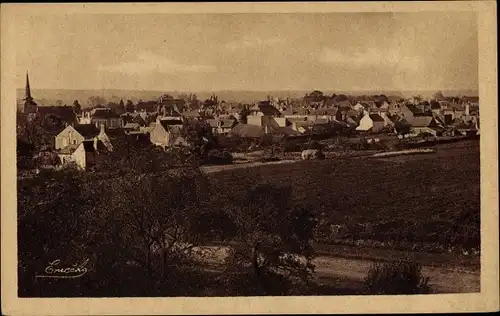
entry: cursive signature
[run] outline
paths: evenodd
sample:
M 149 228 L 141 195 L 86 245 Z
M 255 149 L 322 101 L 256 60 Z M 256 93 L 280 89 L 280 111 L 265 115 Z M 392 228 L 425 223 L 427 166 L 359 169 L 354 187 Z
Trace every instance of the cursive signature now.
M 51 262 L 49 262 L 48 266 L 44 269 L 45 274 L 37 275 L 36 274 L 36 278 L 78 278 L 86 274 L 88 270 L 86 266 L 90 260 L 87 259 L 81 263 L 74 264 L 71 266 L 60 266 L 61 261 L 62 260 L 58 259 Z

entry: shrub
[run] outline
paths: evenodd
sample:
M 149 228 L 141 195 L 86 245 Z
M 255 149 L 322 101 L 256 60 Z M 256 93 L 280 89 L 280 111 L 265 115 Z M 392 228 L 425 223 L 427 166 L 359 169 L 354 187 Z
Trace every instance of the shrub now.
M 230 164 L 233 162 L 233 158 L 231 154 L 231 153 L 226 150 L 220 150 L 214 149 L 209 151 L 207 158 L 205 162 L 205 163 L 210 164 Z
M 306 150 L 310 149 L 315 150 L 323 150 L 325 146 L 316 141 L 310 141 L 302 147 L 302 150 Z
M 419 264 L 412 261 L 395 260 L 391 262 L 383 264 L 376 264 L 371 267 L 366 278 L 364 280 L 365 285 L 370 294 L 383 294 L 387 295 L 394 294 L 425 294 L 430 293 L 430 287 L 428 283 L 429 278 L 422 275 L 422 266 Z

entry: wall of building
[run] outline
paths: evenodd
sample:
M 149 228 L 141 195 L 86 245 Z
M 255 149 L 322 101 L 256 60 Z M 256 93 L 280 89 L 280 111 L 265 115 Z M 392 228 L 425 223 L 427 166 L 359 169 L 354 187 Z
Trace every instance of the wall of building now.
M 68 126 L 60 133 L 55 137 L 55 149 L 62 149 L 66 147 L 71 144 L 79 145 L 84 139 L 73 127 L 69 126 Z
M 165 146 L 168 142 L 168 134 L 165 129 L 160 125 L 162 124 L 157 124 L 153 129 L 150 134 L 150 140 L 153 144 L 158 145 Z
M 86 167 L 86 153 L 84 149 L 84 145 L 82 144 L 75 150 L 72 155 L 73 159 L 80 168 L 85 169 Z
M 248 116 L 247 117 L 247 124 L 252 125 L 261 126 L 265 125 L 263 123 L 263 116 L 260 116 L 250 115 Z

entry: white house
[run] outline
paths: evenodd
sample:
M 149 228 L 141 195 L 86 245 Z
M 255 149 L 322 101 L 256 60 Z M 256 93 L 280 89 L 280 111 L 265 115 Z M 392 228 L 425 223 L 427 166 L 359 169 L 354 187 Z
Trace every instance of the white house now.
M 358 131 L 362 131 L 366 132 L 370 131 L 376 133 L 381 131 L 385 127 L 386 123 L 384 119 L 378 114 L 371 114 L 367 112 L 365 112 L 359 123 L 358 127 L 356 127 L 357 132 Z

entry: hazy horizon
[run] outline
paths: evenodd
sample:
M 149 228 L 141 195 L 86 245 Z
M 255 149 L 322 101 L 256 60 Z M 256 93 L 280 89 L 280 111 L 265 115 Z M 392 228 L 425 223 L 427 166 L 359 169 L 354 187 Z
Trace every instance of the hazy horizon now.
M 384 12 L 378 13 L 211 14 L 93 14 L 47 15 L 26 17 L 17 21 L 19 28 L 16 86 L 24 87 L 26 71 L 29 71 L 32 88 L 44 89 L 93 90 L 108 89 L 156 91 L 259 91 L 322 90 L 357 91 L 362 90 L 408 90 L 412 91 L 478 89 L 478 42 L 476 14 L 472 12 Z

